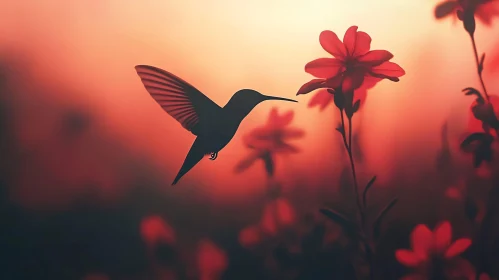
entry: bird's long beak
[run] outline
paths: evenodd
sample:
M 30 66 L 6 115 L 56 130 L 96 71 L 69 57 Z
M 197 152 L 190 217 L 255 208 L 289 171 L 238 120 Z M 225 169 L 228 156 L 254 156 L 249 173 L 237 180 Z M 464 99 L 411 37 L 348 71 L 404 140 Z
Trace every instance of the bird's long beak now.
M 279 97 L 270 96 L 264 95 L 264 100 L 280 100 L 292 102 L 298 102 L 298 101 L 291 99 L 290 99 Z

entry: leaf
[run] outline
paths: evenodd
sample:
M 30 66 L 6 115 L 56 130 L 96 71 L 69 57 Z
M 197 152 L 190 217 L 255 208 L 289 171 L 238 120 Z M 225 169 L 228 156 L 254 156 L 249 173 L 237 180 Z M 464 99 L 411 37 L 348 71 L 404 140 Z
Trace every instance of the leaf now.
M 470 135 L 466 138 L 463 141 L 460 146 L 463 151 L 468 152 L 472 152 L 474 151 L 471 146 L 472 146 L 473 142 L 487 143 L 488 142 L 492 143 L 493 139 L 494 138 L 490 135 L 486 133 L 481 132 L 477 132 Z
M 338 124 L 338 125 L 335 129 L 340 133 L 343 135 L 345 132 L 343 126 L 340 124 Z
M 479 104 L 484 104 L 485 102 L 480 91 L 474 88 L 470 87 L 464 89 L 461 91 L 465 92 L 465 95 L 476 95 L 477 97 L 476 102 Z
M 321 211 L 320 212 L 333 221 L 339 224 L 344 228 L 345 232 L 349 233 L 350 237 L 352 238 L 356 238 L 360 236 L 359 230 L 355 224 L 345 216 L 334 210 L 329 208 L 323 208 L 319 210 Z
M 355 113 L 359 110 L 360 106 L 360 100 L 358 100 L 354 103 L 353 108 L 353 113 Z
M 392 208 L 395 206 L 398 201 L 398 198 L 395 198 L 383 209 L 375 220 L 373 224 L 373 235 L 375 239 L 378 239 L 380 236 L 380 228 L 382 221 L 384 217 L 388 212 Z
M 363 203 L 364 207 L 366 207 L 367 201 L 367 193 L 370 188 L 374 183 L 375 182 L 377 177 L 375 176 L 373 176 L 373 177 L 367 184 L 363 192 Z
M 451 0 L 440 3 L 435 9 L 435 13 L 434 11 L 435 17 L 435 18 L 440 19 L 447 16 L 451 13 L 456 9 L 458 5 L 457 1 Z

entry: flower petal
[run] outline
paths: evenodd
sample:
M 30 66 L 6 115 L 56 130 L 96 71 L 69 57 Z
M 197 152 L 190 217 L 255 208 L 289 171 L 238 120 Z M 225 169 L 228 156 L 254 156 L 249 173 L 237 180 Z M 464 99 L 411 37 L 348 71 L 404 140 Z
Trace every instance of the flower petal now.
M 458 1 L 454 0 L 447 0 L 449 1 L 445 1 L 437 5 L 435 9 L 435 17 L 436 19 L 440 19 L 445 17 L 455 12 L 459 5 Z
M 143 218 L 140 224 L 140 233 L 142 238 L 148 245 L 152 246 L 157 243 L 161 241 L 171 245 L 175 243 L 176 239 L 174 230 L 160 215 L 154 215 Z
M 343 82 L 344 77 L 342 73 L 336 76 L 331 78 L 332 79 L 327 79 L 324 84 L 324 85 L 326 88 L 330 88 L 335 89 L 341 86 Z
M 424 259 L 428 257 L 431 248 L 433 244 L 433 234 L 427 226 L 423 224 L 420 224 L 416 226 L 411 234 L 411 238 L 412 248 L 415 253 L 420 257 Z
M 498 16 L 499 14 L 499 6 L 498 1 L 488 1 L 487 3 L 479 4 L 475 12 L 475 16 L 482 22 L 486 25 L 490 26 L 493 18 Z
M 392 62 L 387 61 L 377 66 L 372 67 L 371 70 L 371 75 L 378 78 L 387 79 L 394 81 L 399 81 L 398 77 L 405 75 L 405 71 L 397 64 Z
M 265 206 L 261 220 L 260 225 L 264 232 L 270 235 L 275 235 L 280 228 L 280 227 L 285 226 L 291 225 L 295 220 L 295 213 L 293 208 L 287 199 L 279 198 L 278 199 L 271 201 Z
M 361 86 L 364 80 L 364 72 L 362 71 L 355 71 L 355 72 L 345 75 L 345 77 L 343 81 L 342 88 L 343 92 L 349 92 L 358 88 Z
M 270 125 L 277 128 L 281 128 L 290 124 L 292 121 L 294 117 L 294 112 L 290 110 L 286 112 L 281 115 L 278 114 L 277 108 L 273 108 L 269 116 L 268 123 Z
M 358 61 L 371 66 L 377 66 L 393 58 L 393 54 L 385 50 L 372 50 L 374 51 L 370 51 L 359 57 L 358 56 Z
M 353 57 L 357 57 L 365 54 L 370 50 L 371 42 L 371 38 L 367 33 L 359 31 L 360 32 L 357 32 L 356 42 L 355 49 L 352 55 Z
M 198 268 L 200 275 L 200 279 L 217 279 L 221 274 L 227 268 L 228 264 L 228 259 L 227 254 L 214 243 L 211 240 L 205 239 L 198 244 L 197 261 Z
M 322 78 L 324 79 L 331 78 L 337 75 L 343 65 L 343 62 L 337 59 L 333 58 L 320 58 L 305 64 L 305 72 L 306 72 L 318 78 Z
M 242 160 L 237 164 L 234 170 L 235 173 L 239 173 L 242 172 L 250 167 L 256 160 L 262 156 L 260 151 L 253 151 L 252 153 Z
M 280 143 L 278 143 L 272 150 L 271 152 L 285 154 L 299 153 L 302 150 L 297 147 L 288 143 L 284 142 Z
M 398 261 L 398 262 L 407 267 L 417 267 L 422 261 L 422 259 L 414 252 L 410 250 L 402 249 L 396 250 L 395 255 L 395 256 Z
M 445 279 L 457 279 L 476 280 L 476 272 L 474 267 L 469 261 L 462 258 L 458 258 L 451 261 L 447 261 L 444 267 L 444 271 Z
M 300 138 L 304 136 L 305 134 L 304 130 L 297 128 L 287 128 L 283 130 L 282 131 L 282 137 L 285 138 Z
M 447 258 L 452 258 L 458 255 L 459 255 L 468 249 L 472 242 L 471 239 L 467 238 L 463 238 L 456 240 L 446 251 L 444 256 Z
M 252 225 L 254 226 L 249 226 L 240 231 L 239 236 L 239 243 L 244 247 L 250 247 L 255 245 L 261 242 L 262 238 L 260 230 L 261 229 L 257 226 Z
M 310 81 L 301 86 L 296 95 L 305 94 L 320 88 L 323 87 L 325 79 L 314 79 Z
M 319 110 L 321 111 L 323 110 L 333 101 L 334 97 L 333 95 L 329 93 L 326 89 L 321 89 L 315 94 L 309 102 L 308 105 L 309 108 L 316 107 L 314 106 L 319 106 Z
M 354 51 L 355 51 L 357 36 L 357 31 L 358 27 L 356 26 L 351 26 L 346 32 L 343 39 L 343 42 L 345 46 L 347 52 L 347 56 L 353 56 Z
M 435 248 L 440 252 L 444 253 L 447 248 L 449 247 L 452 237 L 452 228 L 450 222 L 446 221 L 444 221 L 435 228 L 434 232 L 434 236 Z
M 346 55 L 346 50 L 344 45 L 340 40 L 337 35 L 333 32 L 328 30 L 324 30 L 326 31 L 321 32 L 319 38 L 321 46 L 329 53 L 335 57 L 341 59 L 343 59 Z

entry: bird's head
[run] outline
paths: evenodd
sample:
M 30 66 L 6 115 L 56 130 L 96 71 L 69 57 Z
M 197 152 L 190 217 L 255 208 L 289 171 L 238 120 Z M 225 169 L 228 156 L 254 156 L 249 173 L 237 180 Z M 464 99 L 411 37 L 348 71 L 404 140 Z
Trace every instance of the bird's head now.
M 264 95 L 257 91 L 249 89 L 242 89 L 235 93 L 231 101 L 232 101 L 242 107 L 246 107 L 251 109 L 253 108 L 260 103 L 267 100 L 280 100 L 292 102 L 298 102 L 295 100 L 280 97 L 276 97 L 272 96 Z

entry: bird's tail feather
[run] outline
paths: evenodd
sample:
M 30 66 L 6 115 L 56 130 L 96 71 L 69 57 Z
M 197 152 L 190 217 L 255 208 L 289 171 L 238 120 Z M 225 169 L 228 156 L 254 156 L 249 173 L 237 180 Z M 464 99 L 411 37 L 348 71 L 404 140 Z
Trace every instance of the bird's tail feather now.
M 189 171 L 203 158 L 205 154 L 200 145 L 200 143 L 199 138 L 197 138 L 186 157 L 183 164 L 173 182 L 172 181 L 172 185 L 174 185 Z

